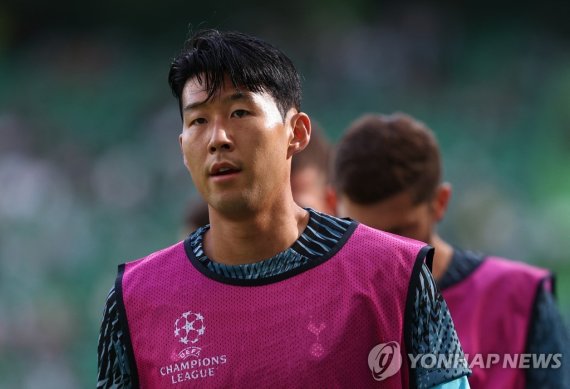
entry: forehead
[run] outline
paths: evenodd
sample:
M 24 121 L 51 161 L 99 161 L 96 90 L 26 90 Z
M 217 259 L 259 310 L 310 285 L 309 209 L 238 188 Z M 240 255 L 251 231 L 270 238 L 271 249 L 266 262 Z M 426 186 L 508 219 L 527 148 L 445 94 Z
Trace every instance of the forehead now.
M 273 101 L 271 95 L 265 92 L 253 92 L 244 88 L 236 87 L 228 77 L 225 77 L 220 89 L 216 91 L 208 101 L 209 92 L 206 87 L 205 78 L 202 76 L 200 81 L 197 75 L 195 77 L 188 79 L 182 91 L 181 100 L 182 106 L 185 107 L 189 105 L 204 104 L 230 96 L 234 95 L 234 100 L 239 99 L 256 101 L 265 100 L 269 100 Z

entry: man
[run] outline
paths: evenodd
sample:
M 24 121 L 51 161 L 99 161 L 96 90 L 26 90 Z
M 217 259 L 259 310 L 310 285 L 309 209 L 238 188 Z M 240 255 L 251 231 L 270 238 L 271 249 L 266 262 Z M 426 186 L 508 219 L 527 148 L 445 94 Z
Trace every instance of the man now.
M 170 66 L 169 83 L 179 103 L 183 123 L 179 141 L 185 164 L 198 191 L 208 204 L 210 224 L 195 231 L 185 240 L 146 257 L 120 266 L 117 280 L 107 300 L 98 347 L 99 387 L 117 386 L 155 388 L 179 387 L 286 388 L 309 387 L 378 387 L 394 388 L 409 387 L 466 388 L 468 369 L 460 363 L 445 369 L 412 365 L 406 355 L 441 352 L 463 356 L 447 308 L 436 291 L 426 264 L 432 249 L 423 243 L 393 236 L 356 223 L 299 207 L 293 200 L 290 181 L 291 158 L 307 146 L 311 132 L 310 118 L 300 110 L 301 89 L 299 76 L 290 60 L 278 49 L 254 37 L 235 32 L 209 30 L 197 32 Z
M 355 121 L 346 131 L 339 142 L 334 167 L 334 182 L 338 198 L 338 215 L 350 217 L 372 227 L 426 242 L 435 248 L 433 274 L 449 307 L 461 342 L 474 372 L 468 381 L 473 388 L 510 388 L 565 387 L 564 368 L 538 369 L 508 369 L 501 366 L 502 360 L 484 368 L 474 360 L 476 353 L 483 353 L 483 366 L 489 354 L 512 355 L 525 353 L 540 354 L 562 354 L 566 340 L 566 335 L 552 295 L 552 279 L 549 272 L 518 262 L 504 260 L 454 248 L 437 234 L 436 225 L 444 216 L 451 194 L 450 184 L 441 182 L 441 165 L 439 148 L 432 132 L 423 124 L 404 114 L 382 115 L 367 114 Z

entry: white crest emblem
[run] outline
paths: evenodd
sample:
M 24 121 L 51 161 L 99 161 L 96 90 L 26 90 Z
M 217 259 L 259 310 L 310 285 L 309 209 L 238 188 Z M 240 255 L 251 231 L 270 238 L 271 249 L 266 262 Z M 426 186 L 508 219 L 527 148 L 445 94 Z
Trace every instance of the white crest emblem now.
M 182 343 L 185 345 L 194 345 L 204 333 L 206 328 L 204 322 L 204 317 L 199 313 L 189 311 L 183 313 L 175 322 L 174 336 Z

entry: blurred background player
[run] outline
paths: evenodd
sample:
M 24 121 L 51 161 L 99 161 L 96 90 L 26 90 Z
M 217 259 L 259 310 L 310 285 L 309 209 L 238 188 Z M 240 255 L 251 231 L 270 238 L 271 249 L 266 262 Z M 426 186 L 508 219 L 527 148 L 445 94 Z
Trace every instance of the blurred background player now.
M 348 128 L 339 142 L 334 163 L 334 184 L 337 194 L 339 216 L 352 218 L 375 228 L 426 242 L 435 247 L 433 275 L 448 305 L 465 353 L 472 359 L 476 353 L 518 354 L 522 353 L 545 354 L 562 353 L 569 341 L 553 297 L 553 278 L 549 271 L 522 263 L 489 256 L 452 247 L 439 236 L 436 230 L 437 223 L 443 219 L 451 196 L 451 185 L 442 181 L 440 151 L 434 134 L 422 123 L 405 114 L 398 113 L 388 116 L 368 114 L 361 117 Z M 499 364 L 482 370 L 475 365 L 469 381 L 473 388 L 507 388 L 568 387 L 566 371 L 564 364 L 558 369 L 503 369 Z
M 189 201 L 184 212 L 183 229 L 181 239 L 185 239 L 188 235 L 196 230 L 200 227 L 207 225 L 209 222 L 208 205 L 200 195 L 196 195 L 189 200 Z
M 321 128 L 313 124 L 310 142 L 304 151 L 297 154 L 292 158 L 291 175 L 291 184 L 293 196 L 296 203 L 303 207 L 308 207 L 329 214 L 334 215 L 336 204 L 335 193 L 330 184 L 330 163 L 332 155 L 332 147 L 326 136 Z

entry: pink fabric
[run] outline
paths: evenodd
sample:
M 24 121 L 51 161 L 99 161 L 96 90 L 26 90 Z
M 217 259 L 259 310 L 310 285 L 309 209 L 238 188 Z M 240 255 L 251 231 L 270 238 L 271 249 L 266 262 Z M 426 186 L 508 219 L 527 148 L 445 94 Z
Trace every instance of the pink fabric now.
M 383 233 L 360 224 L 342 249 L 326 262 L 288 279 L 262 286 L 233 286 L 213 280 L 196 270 L 185 254 L 182 242 L 144 258 L 127 264 L 122 281 L 123 299 L 140 381 L 141 388 L 167 388 L 174 384 L 178 387 L 285 388 L 325 387 L 330 388 L 365 388 L 370 387 L 395 388 L 408 387 L 408 367 L 405 355 L 403 323 L 410 277 L 417 255 L 425 244 Z M 399 342 L 404 363 L 398 373 L 381 382 L 375 381 L 368 365 L 368 354 L 374 346 L 392 341 Z
M 503 367 L 504 354 L 517 354 L 524 353 L 533 305 L 538 286 L 550 274 L 546 271 L 523 263 L 493 257 L 485 260 L 473 273 L 460 283 L 443 290 L 442 294 L 448 305 L 463 349 L 469 362 L 473 364 L 476 352 L 483 354 L 483 361 L 487 360 L 487 354 L 500 354 L 501 363 L 493 364 L 491 368 L 480 368 L 477 362 L 472 368 L 473 374 L 468 378 L 472 389 L 515 388 L 525 388 L 524 370 L 515 368 Z

